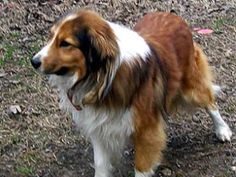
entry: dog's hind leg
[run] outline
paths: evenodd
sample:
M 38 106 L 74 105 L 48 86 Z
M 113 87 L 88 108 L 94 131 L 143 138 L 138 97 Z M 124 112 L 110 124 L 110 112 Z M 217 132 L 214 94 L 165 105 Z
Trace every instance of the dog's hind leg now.
M 219 139 L 223 141 L 230 141 L 232 134 L 232 132 L 227 124 L 223 119 L 216 105 L 216 104 L 208 106 L 207 105 L 206 109 L 213 121 L 215 133 L 218 138 Z M 221 90 L 220 86 L 216 85 L 213 84 L 212 87 L 214 95 L 215 96 L 217 96 Z
M 205 91 L 204 89 L 192 89 L 189 93 L 184 95 L 185 100 L 191 104 L 196 106 L 199 107 L 205 108 L 206 110 L 209 114 L 212 120 L 214 125 L 214 129 L 215 133 L 219 140 L 224 141 L 230 141 L 232 134 L 232 133 L 229 127 L 225 121 L 223 119 L 217 107 L 217 105 L 215 101 L 215 95 L 219 90 L 218 86 L 216 91 L 214 85 L 205 88 Z
M 220 91 L 220 87 L 212 83 L 211 73 L 207 62 L 207 59 L 200 47 L 196 44 L 195 45 L 195 51 L 194 60 L 195 58 L 194 73 L 190 76 L 192 77 L 187 78 L 182 90 L 183 92 L 183 97 L 185 101 L 196 106 L 201 107 L 206 109 L 213 121 L 215 133 L 218 138 L 223 141 L 230 141 L 230 139 L 232 135 L 232 133 L 229 127 L 226 123 L 222 118 L 216 105 L 215 97 Z
M 219 111 L 215 105 L 211 106 L 208 106 L 206 109 L 213 121 L 214 126 L 214 130 L 216 134 L 217 137 L 222 141 L 230 141 L 232 134 L 232 133 L 229 127 L 225 121 L 224 121 L 219 112 Z

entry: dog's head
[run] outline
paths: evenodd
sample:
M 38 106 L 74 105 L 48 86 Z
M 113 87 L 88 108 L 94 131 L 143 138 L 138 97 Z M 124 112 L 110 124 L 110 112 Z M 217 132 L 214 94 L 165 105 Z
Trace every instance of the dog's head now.
M 73 95 L 77 88 L 78 83 L 86 80 L 87 79 L 92 79 L 94 83 L 84 96 L 83 100 L 84 104 L 92 103 L 104 96 L 109 88 L 114 75 L 115 65 L 117 57 L 119 54 L 118 46 L 115 35 L 107 22 L 96 13 L 88 10 L 82 10 L 69 15 L 58 22 L 51 29 L 51 38 L 45 47 L 44 47 L 32 58 L 31 62 L 34 68 L 45 74 L 53 74 L 64 77 L 76 76 L 76 81 L 74 86 L 70 90 L 71 94 Z

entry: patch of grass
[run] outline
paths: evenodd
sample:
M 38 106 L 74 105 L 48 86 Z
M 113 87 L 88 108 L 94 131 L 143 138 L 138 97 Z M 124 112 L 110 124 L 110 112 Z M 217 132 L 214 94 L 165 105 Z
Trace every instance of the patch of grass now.
M 6 44 L 1 47 L 3 51 L 3 54 L 1 58 L 0 59 L 0 66 L 3 66 L 4 65 L 6 61 L 8 61 L 13 58 L 14 51 L 16 50 L 16 46 L 15 46 L 11 44 Z
M 20 135 L 18 134 L 14 134 L 11 136 L 11 140 L 12 144 L 17 144 L 22 141 L 20 140 L 22 139 Z
M 15 31 L 11 33 L 11 37 L 16 38 L 14 39 L 18 39 L 20 37 L 21 33 L 19 31 Z
M 236 108 L 236 106 L 234 105 L 229 105 L 229 106 L 225 108 L 225 110 L 227 113 L 231 113 L 230 114 L 235 112 Z
M 222 32 L 222 29 L 225 23 L 225 19 L 221 18 L 218 19 L 217 19 L 213 22 L 212 26 L 215 32 Z
M 22 154 L 20 158 L 21 160 L 21 162 L 25 162 L 27 164 L 36 164 L 41 160 L 41 156 L 40 156 L 39 152 L 33 150 L 29 150 L 29 151 Z
M 42 42 L 40 39 L 39 41 L 37 41 L 31 44 L 30 50 L 30 54 L 32 55 L 40 51 Z
M 30 59 L 26 58 L 20 58 L 18 61 L 18 65 L 22 67 L 26 67 L 30 66 L 30 62 L 28 60 Z
M 236 24 L 236 19 L 227 17 L 220 17 L 213 21 L 212 25 L 212 29 L 213 28 L 215 32 L 221 33 L 224 29 L 222 29 L 226 26 L 235 26 Z
M 16 168 L 16 172 L 21 175 L 28 176 L 34 175 L 34 169 L 32 167 L 28 166 L 19 166 L 17 167 Z
M 6 65 L 5 64 L 6 62 L 11 60 L 12 59 L 13 59 L 14 52 L 20 49 L 19 48 L 17 45 L 18 41 L 18 40 L 21 35 L 21 33 L 17 31 L 13 32 L 12 32 L 10 37 L 12 42 L 12 43 L 7 42 L 9 41 L 1 41 L 0 50 L 2 54 L 3 52 L 3 54 L 0 59 L 0 66 Z

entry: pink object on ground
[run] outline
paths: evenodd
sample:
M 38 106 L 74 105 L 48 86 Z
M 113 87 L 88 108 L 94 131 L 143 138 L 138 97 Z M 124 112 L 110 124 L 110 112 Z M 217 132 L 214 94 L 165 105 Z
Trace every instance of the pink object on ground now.
M 198 28 L 193 28 L 193 30 L 200 34 L 209 34 L 213 33 L 213 30 L 209 29 L 203 29 L 196 27 Z

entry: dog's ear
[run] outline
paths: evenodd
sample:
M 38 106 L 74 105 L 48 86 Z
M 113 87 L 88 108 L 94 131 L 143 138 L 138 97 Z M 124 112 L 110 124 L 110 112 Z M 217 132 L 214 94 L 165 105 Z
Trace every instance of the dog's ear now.
M 87 79 L 93 79 L 94 83 L 93 87 L 87 92 L 82 100 L 83 104 L 91 104 L 103 99 L 107 94 L 110 88 L 116 72 L 117 68 L 119 65 L 119 60 L 118 58 L 119 54 L 118 45 L 116 41 L 116 38 L 112 30 L 109 25 L 105 22 L 92 26 L 88 26 L 83 28 L 77 35 L 80 44 L 80 48 L 84 54 L 86 59 L 87 75 Z

